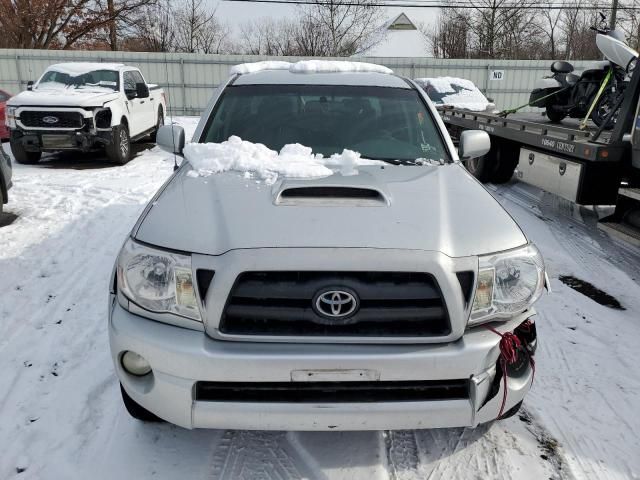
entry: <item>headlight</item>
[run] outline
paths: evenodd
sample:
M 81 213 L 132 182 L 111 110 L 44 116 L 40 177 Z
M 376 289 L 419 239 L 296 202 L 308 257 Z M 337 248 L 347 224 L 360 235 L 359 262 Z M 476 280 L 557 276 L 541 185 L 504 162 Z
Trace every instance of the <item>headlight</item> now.
M 537 248 L 530 244 L 523 248 L 506 252 L 480 257 L 478 278 L 471 315 L 468 324 L 470 326 L 476 325 L 497 317 L 507 317 L 525 310 L 538 300 L 544 287 L 545 270 L 543 258 Z
M 191 257 L 184 255 L 168 252 L 147 247 L 128 239 L 120 253 L 117 266 L 118 284 L 121 291 L 129 300 L 143 308 L 158 313 L 170 313 L 200 321 L 201 319 L 192 276 Z
M 632 58 L 634 59 L 631 59 L 627 66 L 626 71 L 627 69 L 627 74 L 631 75 L 635 69 L 637 64 L 637 58 Z
M 7 127 L 11 128 L 15 128 L 16 126 L 15 113 L 16 115 L 16 107 L 8 107 L 6 108 L 5 117 L 5 123 Z

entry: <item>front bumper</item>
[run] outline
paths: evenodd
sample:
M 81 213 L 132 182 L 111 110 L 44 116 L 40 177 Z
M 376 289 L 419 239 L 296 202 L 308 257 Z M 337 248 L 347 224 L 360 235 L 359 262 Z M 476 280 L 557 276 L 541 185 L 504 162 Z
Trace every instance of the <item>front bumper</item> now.
M 46 151 L 79 150 L 85 152 L 89 151 L 95 148 L 111 144 L 113 141 L 113 134 L 111 130 L 78 130 L 74 131 L 46 130 L 32 130 L 14 129 L 11 134 L 11 138 L 13 142 L 20 143 L 26 151 Z
M 125 390 L 136 402 L 165 420 L 186 428 L 220 428 L 258 430 L 376 430 L 474 426 L 497 418 L 502 400 L 502 389 L 485 404 L 496 374 L 496 363 L 499 355 L 497 335 L 483 328 L 472 329 L 457 341 L 440 344 L 402 345 L 380 345 L 273 343 L 232 342 L 212 339 L 203 332 L 173 326 L 146 319 L 126 311 L 112 295 L 109 307 L 109 330 L 111 351 L 117 375 Z M 379 382 L 469 379 L 469 396 L 464 399 L 360 403 L 319 403 L 216 401 L 199 401 L 195 399 L 195 386 L 198 381 L 221 382 L 285 382 L 300 381 L 300 371 L 324 372 L 325 379 L 340 379 L 346 371 L 369 371 Z M 509 377 L 506 411 L 522 400 L 531 386 L 532 369 L 528 366 L 517 378 Z M 136 377 L 125 372 L 120 361 L 122 354 L 129 349 L 148 359 L 153 371 L 144 377 Z M 534 313 L 529 311 L 496 326 L 500 332 L 511 331 Z

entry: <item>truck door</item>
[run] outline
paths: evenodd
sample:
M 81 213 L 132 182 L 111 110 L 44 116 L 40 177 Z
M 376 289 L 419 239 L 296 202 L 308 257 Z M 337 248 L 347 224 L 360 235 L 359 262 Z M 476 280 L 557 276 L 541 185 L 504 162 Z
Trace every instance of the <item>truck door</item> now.
M 153 110 L 153 105 L 149 98 L 148 89 L 145 96 L 140 90 L 139 84 L 146 85 L 140 73 L 136 71 L 124 71 L 123 78 L 124 92 L 127 98 L 127 104 L 130 114 L 130 123 L 129 128 L 131 136 L 135 136 L 151 128 L 155 125 L 155 116 Z

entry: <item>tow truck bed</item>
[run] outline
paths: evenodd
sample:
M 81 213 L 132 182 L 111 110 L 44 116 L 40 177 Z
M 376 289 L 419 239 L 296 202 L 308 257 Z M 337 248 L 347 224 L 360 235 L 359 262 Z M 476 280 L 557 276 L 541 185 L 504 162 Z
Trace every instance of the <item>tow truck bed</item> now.
M 612 131 L 603 131 L 595 142 L 591 139 L 597 132 L 597 128 L 591 122 L 587 129 L 579 130 L 579 119 L 566 119 L 560 124 L 550 122 L 546 117 L 535 113 L 511 114 L 505 118 L 489 113 L 474 112 L 467 110 L 453 108 L 439 109 L 445 125 L 458 127 L 463 130 L 472 129 L 478 129 L 486 131 L 493 137 L 498 137 L 519 143 L 523 145 L 544 151 L 558 153 L 564 156 L 584 161 L 619 161 L 625 150 L 624 145 L 617 145 L 612 142 Z

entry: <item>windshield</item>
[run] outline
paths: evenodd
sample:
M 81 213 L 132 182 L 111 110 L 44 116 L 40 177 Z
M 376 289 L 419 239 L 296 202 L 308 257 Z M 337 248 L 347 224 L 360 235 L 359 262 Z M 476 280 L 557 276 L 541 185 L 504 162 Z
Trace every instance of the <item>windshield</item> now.
M 409 89 L 357 86 L 291 85 L 251 85 L 247 86 L 231 86 L 226 89 L 204 131 L 201 141 L 206 142 L 221 143 L 234 135 L 251 142 L 264 144 L 270 149 L 278 151 L 286 144 L 298 143 L 312 148 L 313 152 L 327 157 L 344 149 L 356 150 L 365 158 L 392 161 L 410 162 L 417 159 L 438 160 L 449 160 L 443 142 L 428 110 L 416 91 Z
M 45 73 L 38 83 L 38 88 L 62 88 L 91 89 L 104 88 L 116 91 L 119 89 L 119 76 L 117 71 L 107 70 L 98 70 L 77 74 L 73 74 L 51 70 Z

